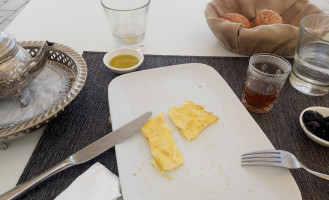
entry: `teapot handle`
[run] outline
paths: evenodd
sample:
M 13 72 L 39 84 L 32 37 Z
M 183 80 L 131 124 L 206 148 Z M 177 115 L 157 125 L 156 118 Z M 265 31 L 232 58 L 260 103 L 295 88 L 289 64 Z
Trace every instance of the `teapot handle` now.
M 38 52 L 38 54 L 31 60 L 29 68 L 30 68 L 30 73 L 34 75 L 32 76 L 37 76 L 43 69 L 48 59 L 50 52 L 49 50 L 55 45 L 55 43 L 47 41 L 45 41 L 42 45 Z

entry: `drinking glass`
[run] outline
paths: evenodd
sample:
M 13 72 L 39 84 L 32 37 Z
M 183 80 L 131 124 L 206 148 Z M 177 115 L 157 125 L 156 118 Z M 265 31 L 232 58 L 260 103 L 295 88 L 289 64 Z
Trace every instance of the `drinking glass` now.
M 273 54 L 263 53 L 252 55 L 249 61 L 244 89 L 242 97 L 242 103 L 249 111 L 257 113 L 265 113 L 269 112 L 272 108 L 283 86 L 284 85 L 291 70 L 291 66 L 289 62 L 285 59 L 279 56 Z
M 295 56 L 292 72 L 289 79 L 292 86 L 299 91 L 305 94 L 315 96 L 319 96 L 327 94 L 329 91 L 329 15 L 321 14 L 313 14 L 305 17 L 301 20 L 298 41 Z
M 145 38 L 145 34 L 146 26 L 148 11 L 150 0 L 101 0 L 102 5 L 108 21 L 111 28 L 112 33 L 116 46 L 123 47 L 143 47 Z

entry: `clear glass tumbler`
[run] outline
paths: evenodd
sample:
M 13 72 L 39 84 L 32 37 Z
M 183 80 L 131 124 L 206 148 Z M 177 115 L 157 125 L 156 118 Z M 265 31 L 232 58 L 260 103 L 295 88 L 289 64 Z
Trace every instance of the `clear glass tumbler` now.
M 291 66 L 289 62 L 285 59 L 279 56 L 272 54 L 264 53 L 259 54 L 255 54 L 250 58 L 242 98 L 242 103 L 249 111 L 257 113 L 265 113 L 269 112 L 272 108 L 282 88 L 286 81 L 288 76 L 291 71 Z
M 329 91 L 329 15 L 321 14 L 316 14 L 314 15 L 310 15 L 303 18 L 300 23 L 300 27 L 298 40 L 292 72 L 289 79 L 292 86 L 299 91 L 305 94 L 315 96 L 319 96 L 327 94 Z
M 143 47 L 145 38 L 145 34 L 147 19 L 148 11 L 150 0 L 101 0 L 102 5 L 111 29 L 116 45 L 120 47 L 134 47 L 138 48 Z

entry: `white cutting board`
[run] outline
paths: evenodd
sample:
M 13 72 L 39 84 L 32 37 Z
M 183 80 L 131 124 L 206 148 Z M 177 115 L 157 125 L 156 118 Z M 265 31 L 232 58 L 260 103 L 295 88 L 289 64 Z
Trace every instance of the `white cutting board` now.
M 170 180 L 162 175 L 151 164 L 152 159 L 150 149 L 142 134 L 138 132 L 120 144 L 115 145 L 119 174 L 124 200 L 194 200 L 265 199 L 286 200 L 302 199 L 298 187 L 288 169 L 269 167 L 241 167 L 240 162 L 240 155 L 247 152 L 266 149 L 274 149 L 271 143 L 222 77 L 211 67 L 203 64 L 193 63 L 140 71 L 119 76 L 110 83 L 108 89 L 110 113 L 114 130 L 147 111 L 152 111 L 154 117 L 160 112 L 164 112 L 166 121 L 173 131 L 173 136 L 177 146 L 184 158 L 184 165 L 175 170 L 167 173 L 173 178 Z M 170 107 L 182 105 L 187 100 L 206 106 L 205 110 L 211 112 L 220 117 L 219 121 L 205 129 L 195 141 L 188 141 L 181 137 L 168 117 L 167 113 Z

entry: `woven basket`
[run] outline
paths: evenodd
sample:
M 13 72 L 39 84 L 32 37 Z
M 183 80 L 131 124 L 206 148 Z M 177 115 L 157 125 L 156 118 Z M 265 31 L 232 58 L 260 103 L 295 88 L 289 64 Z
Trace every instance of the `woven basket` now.
M 256 53 L 272 53 L 283 56 L 290 56 L 294 55 L 297 43 L 300 20 L 305 16 L 312 14 L 323 14 L 324 12 L 317 7 L 306 0 L 224 0 L 214 0 L 206 6 L 205 14 L 208 25 L 214 34 L 224 45 L 228 50 L 245 55 L 252 55 Z M 226 13 L 238 13 L 243 15 L 251 21 L 255 18 L 257 12 L 263 9 L 269 9 L 273 10 L 282 16 L 285 24 L 264 25 L 248 29 L 242 27 L 241 23 L 233 23 L 220 17 Z

